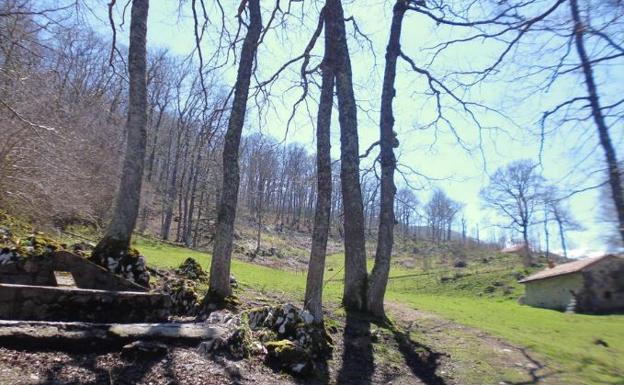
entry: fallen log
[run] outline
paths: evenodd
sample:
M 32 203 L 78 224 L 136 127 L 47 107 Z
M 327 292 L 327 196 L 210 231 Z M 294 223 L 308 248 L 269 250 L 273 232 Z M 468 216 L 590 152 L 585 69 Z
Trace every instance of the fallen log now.
M 224 334 L 226 330 L 218 326 L 199 323 L 152 323 L 116 324 L 81 322 L 16 321 L 0 320 L 0 346 L 9 348 L 30 349 L 54 349 L 78 351 L 86 351 L 116 349 L 133 341 L 159 341 L 179 345 L 197 345 L 202 341 L 214 339 Z

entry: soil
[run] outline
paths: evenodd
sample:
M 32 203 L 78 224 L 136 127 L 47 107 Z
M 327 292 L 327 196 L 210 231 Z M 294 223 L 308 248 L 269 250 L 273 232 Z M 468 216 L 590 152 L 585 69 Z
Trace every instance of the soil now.
M 105 385 L 138 384 L 146 385 L 279 384 L 333 384 L 356 385 L 381 384 L 404 385 L 412 384 L 443 385 L 466 384 L 560 384 L 556 377 L 556 371 L 536 359 L 527 350 L 488 335 L 482 331 L 454 323 L 432 314 L 412 309 L 401 304 L 389 303 L 387 309 L 396 323 L 395 327 L 381 327 L 360 316 L 351 314 L 346 317 L 333 317 L 329 323 L 334 346 L 333 359 L 320 364 L 312 378 L 298 379 L 267 367 L 259 356 L 243 360 L 232 360 L 222 356 L 202 356 L 195 347 L 170 346 L 167 352 L 156 356 L 135 358 L 123 357 L 120 351 L 90 352 L 30 351 L 0 348 L 0 384 L 31 385 Z

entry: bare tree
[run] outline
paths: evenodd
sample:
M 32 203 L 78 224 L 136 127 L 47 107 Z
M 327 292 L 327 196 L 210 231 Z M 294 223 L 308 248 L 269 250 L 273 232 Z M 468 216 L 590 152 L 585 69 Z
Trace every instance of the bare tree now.
M 395 212 L 394 211 L 396 187 L 394 181 L 394 174 L 396 166 L 396 159 L 393 148 L 398 147 L 398 140 L 394 131 L 394 117 L 392 105 L 393 99 L 396 93 L 394 88 L 396 73 L 397 62 L 400 55 L 400 43 L 403 17 L 407 9 L 407 1 L 399 0 L 394 7 L 389 40 L 386 52 L 386 61 L 381 100 L 380 123 L 380 131 L 381 187 L 379 218 L 379 225 L 375 263 L 370 277 L 367 298 L 367 310 L 373 315 L 379 318 L 385 318 L 384 303 L 385 293 L 389 274 L 391 257 L 394 239 Z
M 240 54 L 238 72 L 234 90 L 234 98 L 228 124 L 223 151 L 223 180 L 215 233 L 213 254 L 211 264 L 209 290 L 208 296 L 219 300 L 231 295 L 230 278 L 230 270 L 232 246 L 240 177 L 239 172 L 238 158 L 241 135 L 245 119 L 250 82 L 259 39 L 262 31 L 262 21 L 259 0 L 244 0 L 239 10 L 239 17 L 242 25 L 242 14 L 246 5 L 249 12 L 249 22 Z
M 331 51 L 330 36 L 325 32 L 325 49 L 323 61 L 321 65 L 322 76 L 321 85 L 321 92 L 317 117 L 317 128 L 316 132 L 317 148 L 317 194 L 312 241 L 306 285 L 304 305 L 312 314 L 318 323 L 323 322 L 322 305 L 323 275 L 325 266 L 325 258 L 330 224 L 332 189 L 332 183 L 330 131 L 333 104 L 334 84 L 335 75 L 333 68 L 335 64 L 334 52 Z M 325 11 L 323 10 L 320 17 L 323 18 Z
M 573 23 L 573 29 L 575 45 L 582 69 L 587 90 L 587 97 L 585 98 L 589 103 L 594 122 L 598 131 L 599 141 L 605 155 L 605 160 L 608 170 L 608 179 L 611 190 L 611 194 L 617 214 L 618 219 L 620 235 L 624 243 L 624 192 L 616 153 L 614 148 L 606 121 L 604 108 L 601 104 L 598 90 L 593 71 L 592 61 L 586 52 L 585 43 L 585 30 L 588 28 L 582 20 L 578 4 L 578 0 L 569 0 Z M 619 54 L 624 54 L 624 48 L 614 43 L 619 50 Z M 617 103 L 622 103 L 622 100 Z
M 117 193 L 112 220 L 103 237 L 96 246 L 90 258 L 96 262 L 108 268 L 112 268 L 109 258 L 114 259 L 114 266 L 119 266 L 118 260 L 128 256 L 131 236 L 135 226 L 138 214 L 146 148 L 146 125 L 147 121 L 146 50 L 147 19 L 149 0 L 134 0 L 132 4 L 128 59 L 129 89 L 129 99 L 126 129 L 127 133 L 126 148 L 122 172 L 122 178 Z M 139 282 L 145 285 L 149 282 Z
M 430 199 L 425 206 L 425 212 L 430 230 L 431 240 L 439 244 L 445 240 L 450 241 L 451 229 L 454 218 L 456 214 L 461 208 L 461 204 L 449 198 L 442 189 L 436 188 L 433 193 Z
M 519 231 L 522 235 L 525 250 L 524 263 L 528 265 L 532 262 L 529 241 L 529 228 L 535 221 L 534 216 L 539 209 L 543 198 L 543 187 L 544 179 L 537 173 L 536 164 L 529 160 L 518 160 L 500 168 L 491 176 L 489 185 L 480 191 L 482 198 L 486 204 L 492 208 L 502 217 L 507 219 L 511 222 L 503 227 Z
M 362 196 L 360 182 L 360 173 L 359 142 L 357 126 L 357 108 L 353 89 L 352 72 L 346 33 L 344 11 L 340 0 L 327 0 L 325 6 L 325 33 L 329 36 L 330 40 L 328 49 L 335 54 L 335 75 L 339 114 L 341 149 L 341 183 L 343 212 L 348 214 L 343 216 L 344 228 L 345 260 L 345 281 L 343 297 L 343 304 L 347 309 L 358 310 L 364 310 L 366 306 L 367 276 L 365 240 L 365 228 Z
M 552 221 L 556 223 L 559 235 L 560 243 L 564 257 L 568 259 L 566 236 L 566 231 L 573 231 L 582 230 L 583 226 L 575 219 L 567 203 L 566 198 L 556 186 L 551 186 L 546 188 L 543 196 L 544 206 L 544 225 L 546 240 L 546 249 L 548 258 L 549 242 L 549 238 L 550 232 L 548 228 L 548 223 Z
M 477 10 L 472 3 L 452 2 L 436 2 L 413 7 L 416 12 L 426 16 L 435 23 L 459 31 L 462 35 L 436 44 L 432 50 L 431 67 L 452 49 L 466 44 L 492 42 L 498 51 L 492 59 L 466 70 L 450 71 L 446 76 L 446 80 L 454 82 L 465 90 L 484 80 L 506 72 L 501 70 L 505 64 L 513 63 L 517 64 L 513 80 L 529 91 L 530 95 L 553 94 L 552 89 L 573 84 L 586 87 L 571 92 L 566 88 L 562 98 L 553 102 L 552 108 L 544 111 L 539 122 L 539 134 L 542 152 L 548 135 L 570 129 L 593 127 L 599 147 L 591 145 L 591 141 L 584 140 L 577 144 L 580 151 L 592 153 L 596 147 L 603 149 L 611 195 L 617 215 L 617 230 L 624 241 L 624 195 L 617 152 L 613 142 L 613 129 L 621 120 L 624 115 L 624 102 L 617 88 L 600 83 L 599 79 L 611 77 L 611 67 L 620 65 L 624 54 L 622 42 L 622 21 L 624 17 L 624 9 L 618 1 L 582 0 L 559 0 L 533 1 L 514 0 L 502 2 L 498 1 L 486 2 Z M 558 118 L 552 129 L 546 124 Z M 588 154 L 576 155 L 582 159 L 590 158 Z M 525 87 L 528 82 L 537 85 Z M 586 45 L 592 46 L 591 50 L 586 50 Z

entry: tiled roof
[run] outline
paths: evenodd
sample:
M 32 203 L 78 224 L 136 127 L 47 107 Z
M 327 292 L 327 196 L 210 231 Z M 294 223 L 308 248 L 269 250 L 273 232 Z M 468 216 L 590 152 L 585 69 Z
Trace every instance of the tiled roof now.
M 523 283 L 540 280 L 563 275 L 582 271 L 586 268 L 603 259 L 614 256 L 612 255 L 604 255 L 604 256 L 589 258 L 575 261 L 558 265 L 552 268 L 548 268 L 532 275 L 518 282 Z

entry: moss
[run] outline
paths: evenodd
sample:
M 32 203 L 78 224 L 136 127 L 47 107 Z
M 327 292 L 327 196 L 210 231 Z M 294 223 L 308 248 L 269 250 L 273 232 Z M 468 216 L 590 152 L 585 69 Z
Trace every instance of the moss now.
M 225 309 L 230 310 L 237 310 L 242 303 L 237 296 L 233 295 L 223 298 L 208 291 L 205 296 L 201 303 L 202 312 L 209 313 L 215 310 Z
M 194 259 L 189 256 L 178 268 L 176 271 L 179 274 L 183 275 L 187 278 L 204 282 L 208 281 L 208 274 L 204 270 L 200 264 Z
M 277 354 L 283 354 L 293 352 L 296 348 L 296 344 L 289 340 L 285 339 L 281 340 L 270 341 L 264 344 L 269 352 L 273 352 Z

